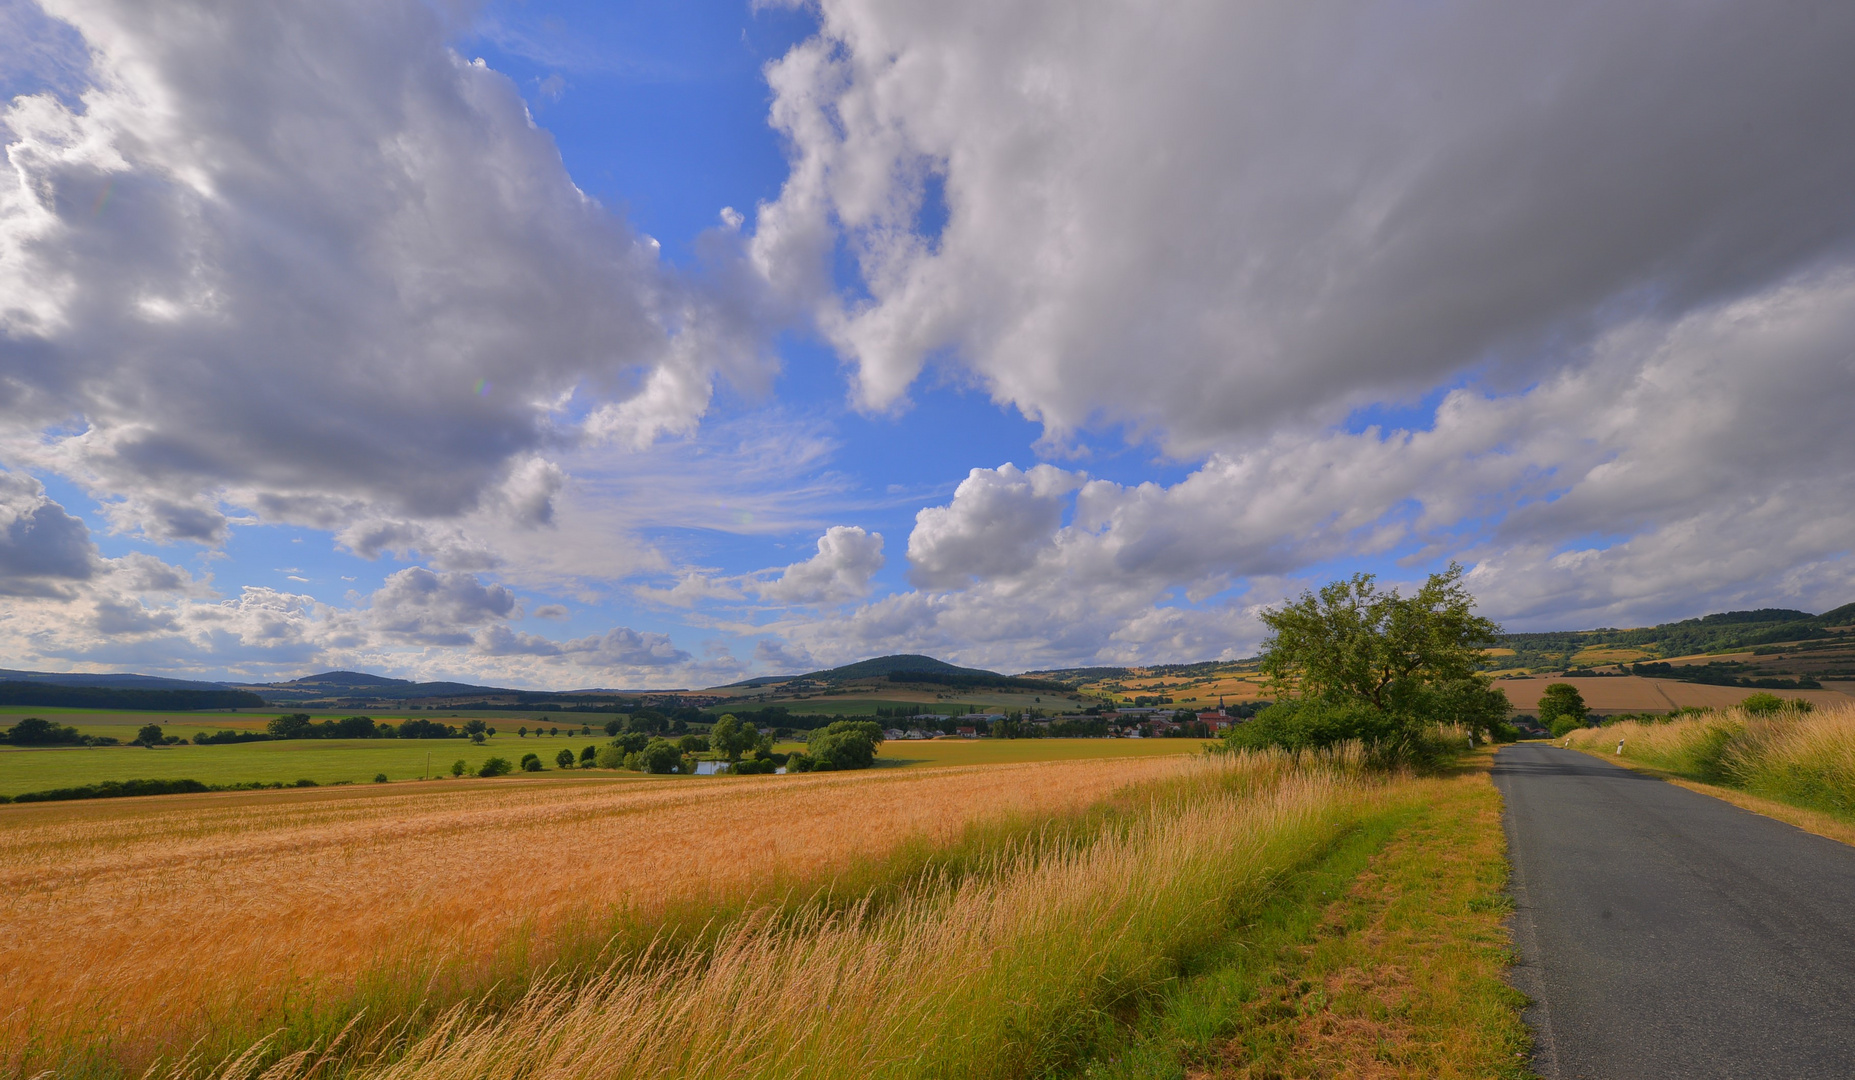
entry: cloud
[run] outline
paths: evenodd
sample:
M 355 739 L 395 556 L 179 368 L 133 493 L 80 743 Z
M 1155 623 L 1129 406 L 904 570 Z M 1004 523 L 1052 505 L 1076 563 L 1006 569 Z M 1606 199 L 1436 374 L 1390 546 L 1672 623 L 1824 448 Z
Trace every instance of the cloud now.
M 446 48 L 452 27 L 435 7 L 415 0 L 147 5 L 120 0 L 46 0 L 46 10 L 80 34 L 92 60 L 78 105 L 47 92 L 17 97 L 1 114 L 11 168 L 0 174 L 0 428 L 7 458 L 76 479 L 103 503 L 114 524 L 157 540 L 222 541 L 230 507 L 329 530 L 367 522 L 431 524 L 483 509 L 528 527 L 549 525 L 566 476 L 549 456 L 581 440 L 580 415 L 650 416 L 617 424 L 636 445 L 695 424 L 717 375 L 759 385 L 763 358 L 746 310 L 660 266 L 655 241 L 639 235 L 572 184 L 550 135 L 533 125 L 511 80 Z
M 1062 0 L 938 4 L 823 0 L 820 32 L 770 68 L 773 124 L 791 141 L 792 171 L 779 199 L 761 208 L 752 252 L 771 283 L 815 304 L 821 326 L 855 370 L 857 399 L 876 410 L 900 401 L 929 358 L 944 355 L 1053 434 L 1118 423 L 1193 457 L 1282 425 L 1334 418 L 1377 397 L 1420 393 L 1478 364 L 1506 387 L 1521 387 L 1616 327 L 1642 317 L 1672 319 L 1849 257 L 1855 227 L 1855 114 L 1826 104 L 1855 97 L 1855 9 L 1583 2 L 1545 7 L 1267 3 L 1185 5 L 1158 19 L 1138 5 Z M 828 276 L 839 243 L 861 269 L 861 286 L 840 293 Z
M 909 539 L 910 581 L 921 587 L 943 587 L 961 584 L 975 578 L 991 578 L 1026 570 L 1061 522 L 1064 496 L 1081 484 L 1082 477 L 1048 465 L 1039 465 L 1026 472 L 1008 462 L 997 469 L 974 468 L 960 484 L 949 506 L 920 510 Z
M 66 595 L 69 583 L 88 580 L 98 571 L 99 558 L 86 525 L 44 494 L 43 485 L 29 476 L 0 472 L 0 595 L 21 596 Z
M 370 597 L 369 614 L 372 626 L 391 639 L 435 645 L 463 645 L 473 641 L 470 629 L 518 616 L 520 606 L 513 592 L 501 585 L 484 585 L 472 574 L 456 571 L 437 574 L 422 567 L 409 567 L 388 577 L 382 587 Z
M 855 526 L 833 526 L 817 541 L 817 554 L 808 560 L 787 566 L 772 580 L 759 582 L 749 587 L 762 598 L 776 603 L 809 605 L 837 603 L 869 595 L 872 576 L 884 566 L 882 536 Z

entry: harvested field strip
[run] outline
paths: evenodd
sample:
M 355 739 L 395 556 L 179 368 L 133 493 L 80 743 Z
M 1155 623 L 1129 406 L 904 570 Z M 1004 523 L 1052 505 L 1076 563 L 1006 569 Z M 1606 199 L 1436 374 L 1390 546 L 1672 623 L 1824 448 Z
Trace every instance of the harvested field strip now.
M 1529 1077 L 1530 1038 L 1520 1018 L 1524 998 L 1502 980 L 1511 955 L 1502 921 L 1510 909 L 1500 797 L 1487 778 L 1488 753 L 1482 753 L 1463 776 L 1403 784 L 1405 801 L 1376 816 L 1280 897 L 1241 936 L 1242 948 L 1229 951 L 1168 995 L 1142 1024 L 1145 1035 L 1089 1074 L 1101 1078 L 1185 1077 L 1248 1080 L 1326 1077 L 1409 1078 Z
M 703 949 L 664 949 L 624 958 L 590 980 L 539 985 L 507 1008 L 460 1007 L 422 1033 L 387 1047 L 335 1048 L 334 1072 L 367 1079 L 468 1077 L 474 1080 L 609 1076 L 748 1077 L 1019 1077 L 1082 1067 L 1094 1051 L 1117 1044 L 1126 1025 L 1174 985 L 1195 957 L 1218 951 L 1283 889 L 1371 818 L 1411 805 L 1411 788 L 1365 781 L 1352 763 L 1295 766 L 1278 757 L 1187 760 L 1186 773 L 1089 831 L 1028 836 L 988 852 L 958 876 L 932 871 L 882 904 L 749 912 Z M 223 1077 L 301 1078 L 330 1069 L 324 1048 L 268 1065 L 262 1053 L 217 1071 Z
M 615 935 L 634 942 L 666 927 L 701 926 L 718 913 L 839 880 L 838 896 L 866 894 L 876 860 L 927 861 L 979 822 L 1071 815 L 1133 784 L 1179 777 L 1200 764 L 1188 756 L 716 781 L 541 783 L 511 781 L 0 806 L 0 1065 L 21 1070 L 27 1058 L 64 1062 L 72 1071 L 129 1069 L 207 1037 L 202 1052 L 249 1042 L 283 1024 L 287 1042 L 311 1039 L 365 1007 L 377 1021 L 476 995 L 492 984 L 513 998 L 550 963 L 584 963 Z

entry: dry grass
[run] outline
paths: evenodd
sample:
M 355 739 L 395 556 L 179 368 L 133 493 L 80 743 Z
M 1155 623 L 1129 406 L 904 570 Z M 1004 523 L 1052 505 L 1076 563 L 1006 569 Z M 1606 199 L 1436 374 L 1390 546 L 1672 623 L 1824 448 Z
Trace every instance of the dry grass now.
M 1755 794 L 1849 819 L 1855 817 L 1855 705 L 1820 707 L 1810 713 L 1783 712 L 1772 716 L 1753 716 L 1735 708 L 1711 715 L 1660 723 L 1631 722 L 1573 732 L 1568 745 L 1594 752 L 1609 752 L 1613 757 L 1619 739 L 1624 743 L 1622 756 L 1691 780 L 1730 786 Z
M 339 1060 L 339 1072 L 365 1080 L 625 1077 L 971 1077 L 1040 1075 L 1078 1065 L 1098 1036 L 1177 979 L 1182 961 L 1225 937 L 1301 867 L 1387 798 L 1384 788 L 1357 780 L 1357 763 L 1305 767 L 1275 756 L 1156 761 L 1152 767 L 1189 773 L 1091 835 L 1034 835 L 995 852 L 967 875 L 925 880 L 891 903 L 783 916 L 769 909 L 736 921 L 709 949 L 664 951 L 621 960 L 592 981 L 537 986 L 512 1007 L 487 1011 L 467 1006 L 383 1052 L 355 1052 Z M 302 1080 L 325 1068 L 316 1051 L 266 1065 L 259 1054 L 216 1071 L 221 1077 Z M 1077 776 L 1087 766 L 1045 766 L 1050 775 Z
M 375 987 L 439 1002 L 473 993 L 497 979 L 518 988 L 525 978 L 591 939 L 608 937 L 619 916 L 643 925 L 678 906 L 738 900 L 825 879 L 910 845 L 957 839 L 974 821 L 1074 812 L 1132 783 L 1178 776 L 1196 764 L 1185 757 L 766 778 L 764 781 L 450 783 L 382 788 L 0 807 L 0 1066 L 22 1068 L 26 1047 L 84 1047 L 130 1068 L 206 1035 L 223 1042 Z M 752 951 L 774 941 L 765 926 L 739 931 L 728 949 Z M 576 1003 L 646 992 L 633 974 Z M 818 942 L 851 932 L 856 920 L 817 927 Z M 933 919 L 907 934 L 941 933 Z M 777 937 L 781 949 L 799 948 L 798 938 Z

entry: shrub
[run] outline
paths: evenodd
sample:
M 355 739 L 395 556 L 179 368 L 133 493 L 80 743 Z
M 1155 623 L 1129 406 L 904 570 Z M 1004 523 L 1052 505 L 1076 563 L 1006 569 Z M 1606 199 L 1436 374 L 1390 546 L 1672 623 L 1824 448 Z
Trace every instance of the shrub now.
M 1814 707 L 1809 701 L 1801 699 L 1786 699 L 1769 692 L 1760 692 L 1748 696 L 1738 706 L 1747 713 L 1756 716 L 1771 716 L 1788 710 L 1800 713 L 1810 713 Z
M 1350 740 L 1374 745 L 1403 735 L 1404 727 L 1396 718 L 1361 702 L 1283 701 L 1266 708 L 1248 722 L 1232 727 L 1223 739 L 1226 750 L 1247 750 L 1274 747 L 1295 751 L 1325 749 Z
M 460 759 L 453 763 L 450 770 L 451 774 L 455 777 L 461 777 L 467 770 L 468 766 L 464 760 Z
M 587 763 L 593 762 L 596 758 L 597 754 L 596 748 L 591 745 L 587 745 L 581 752 L 579 757 L 582 767 Z
M 625 751 L 615 745 L 609 745 L 598 750 L 594 760 L 595 765 L 602 769 L 618 769 L 624 767 Z
M 523 771 L 530 772 L 542 771 L 543 765 L 537 753 L 527 753 L 520 759 L 520 767 Z
M 377 773 L 373 782 L 379 784 L 389 783 L 387 775 L 383 773 Z
M 576 757 L 573 751 L 569 749 L 563 749 L 558 752 L 555 759 L 557 766 L 564 769 L 573 767 Z
M 507 775 L 512 771 L 512 766 L 508 760 L 499 756 L 492 756 L 478 769 L 477 776 L 486 778 Z

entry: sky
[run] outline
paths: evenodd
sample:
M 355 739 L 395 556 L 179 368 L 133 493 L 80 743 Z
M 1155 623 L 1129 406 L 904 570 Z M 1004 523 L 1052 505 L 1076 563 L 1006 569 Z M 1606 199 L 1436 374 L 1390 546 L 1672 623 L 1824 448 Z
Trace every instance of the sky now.
M 1855 6 L 1837 3 L 1188 2 L 1158 7 L 1088 0 L 597 3 L 568 0 L 0 0 L 0 643 L 0 667 L 270 682 L 334 668 L 545 689 L 701 687 L 906 651 L 1005 671 L 1240 658 L 1259 648 L 1262 609 L 1354 572 L 1405 585 L 1459 561 L 1483 612 L 1513 631 L 1631 626 L 1765 605 L 1827 611 L 1855 593 Z

